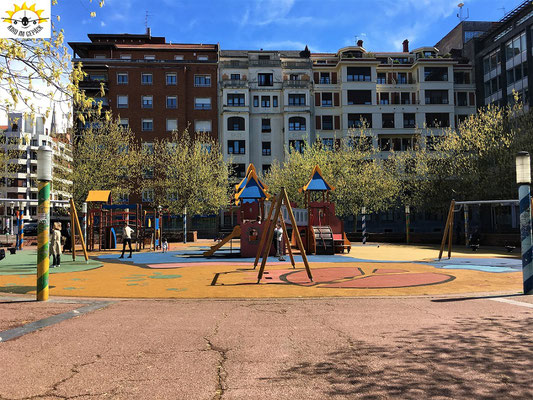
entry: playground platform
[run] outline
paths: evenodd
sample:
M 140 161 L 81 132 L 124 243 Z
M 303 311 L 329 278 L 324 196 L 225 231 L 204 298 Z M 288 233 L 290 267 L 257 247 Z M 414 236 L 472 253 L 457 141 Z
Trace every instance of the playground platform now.
M 238 250 L 233 246 L 231 255 L 229 244 L 222 247 L 221 256 L 207 258 L 202 255 L 214 243 L 208 239 L 188 244 L 171 244 L 171 252 L 135 252 L 132 258 L 119 259 L 119 252 L 92 253 L 88 263 L 80 256 L 73 262 L 70 254 L 62 255 L 62 267 L 50 270 L 50 296 L 126 298 L 283 298 L 316 297 L 403 296 L 491 293 L 519 294 L 522 289 L 521 262 L 519 252 L 508 253 L 503 249 L 482 248 L 474 253 L 469 248 L 459 247 L 455 249 L 451 259 L 437 260 L 438 246 L 386 245 L 352 243 L 350 254 L 308 256 L 314 282 L 308 280 L 300 255 L 295 256 L 296 266 L 294 270 L 288 260 L 284 262 L 272 257 L 268 259 L 263 279 L 257 284 L 258 269 L 253 269 L 254 258 L 238 258 Z M 0 263 L 0 293 L 35 294 L 35 266 L 36 252 L 30 248 L 5 257 Z

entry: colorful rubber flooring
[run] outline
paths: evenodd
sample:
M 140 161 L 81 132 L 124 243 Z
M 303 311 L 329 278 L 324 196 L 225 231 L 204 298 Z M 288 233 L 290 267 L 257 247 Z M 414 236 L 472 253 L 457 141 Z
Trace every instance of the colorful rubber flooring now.
M 355 245 L 350 254 L 330 256 L 309 256 L 313 281 L 309 280 L 300 256 L 296 256 L 296 269 L 287 261 L 281 262 L 273 258 L 268 259 L 263 277 L 258 284 L 258 269 L 253 269 L 253 259 L 229 257 L 202 258 L 202 250 L 207 248 L 208 241 L 205 246 L 194 244 L 180 247 L 169 253 L 153 252 L 134 253 L 132 258 L 119 259 L 117 253 L 95 255 L 87 265 L 80 256 L 75 262 L 66 254 L 61 268 L 50 269 L 50 296 L 158 298 L 234 298 L 279 297 L 370 296 L 410 295 L 433 295 L 466 293 L 519 292 L 522 286 L 521 261 L 517 256 L 493 253 L 476 253 L 475 257 L 464 250 L 449 260 L 436 261 L 435 257 L 438 253 L 435 248 L 389 245 L 360 247 Z M 25 250 L 15 255 L 8 255 L 0 263 L 0 292 L 31 294 L 35 292 L 35 251 Z

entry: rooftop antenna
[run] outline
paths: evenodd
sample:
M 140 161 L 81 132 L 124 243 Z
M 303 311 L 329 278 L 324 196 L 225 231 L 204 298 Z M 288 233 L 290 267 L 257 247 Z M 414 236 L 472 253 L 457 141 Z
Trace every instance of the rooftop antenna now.
M 150 12 L 147 9 L 145 12 L 145 28 L 147 32 L 148 30 L 148 21 L 149 17 L 153 16 L 152 15 L 148 13 Z
M 505 7 L 502 7 L 498 8 L 498 10 L 502 10 L 503 14 L 503 17 L 507 16 L 506 15 L 506 11 Z
M 463 12 L 464 2 L 463 4 L 462 2 L 458 4 L 459 9 L 459 13 L 457 13 L 457 16 L 461 22 L 462 22 L 469 18 L 469 10 L 467 7 L 467 15 L 465 16 L 464 17 Z

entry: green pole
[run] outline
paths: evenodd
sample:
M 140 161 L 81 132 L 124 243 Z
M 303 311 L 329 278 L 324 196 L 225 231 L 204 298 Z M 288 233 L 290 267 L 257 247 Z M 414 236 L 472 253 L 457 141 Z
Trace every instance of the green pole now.
M 37 152 L 38 157 L 37 168 L 38 192 L 38 240 L 37 263 L 37 301 L 44 301 L 48 300 L 49 294 L 49 241 L 50 219 L 50 189 L 52 178 L 52 149 L 48 146 L 40 146 Z

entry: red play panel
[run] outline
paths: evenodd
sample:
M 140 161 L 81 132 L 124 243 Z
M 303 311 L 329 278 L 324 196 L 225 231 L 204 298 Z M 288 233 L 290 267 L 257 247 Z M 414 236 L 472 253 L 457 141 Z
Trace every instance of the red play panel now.
M 320 285 L 320 287 L 331 288 L 396 288 L 431 285 L 443 283 L 455 279 L 455 277 L 448 275 L 436 273 L 408 273 L 404 274 L 382 275 L 374 275 L 358 279 L 330 284 L 324 285 Z

